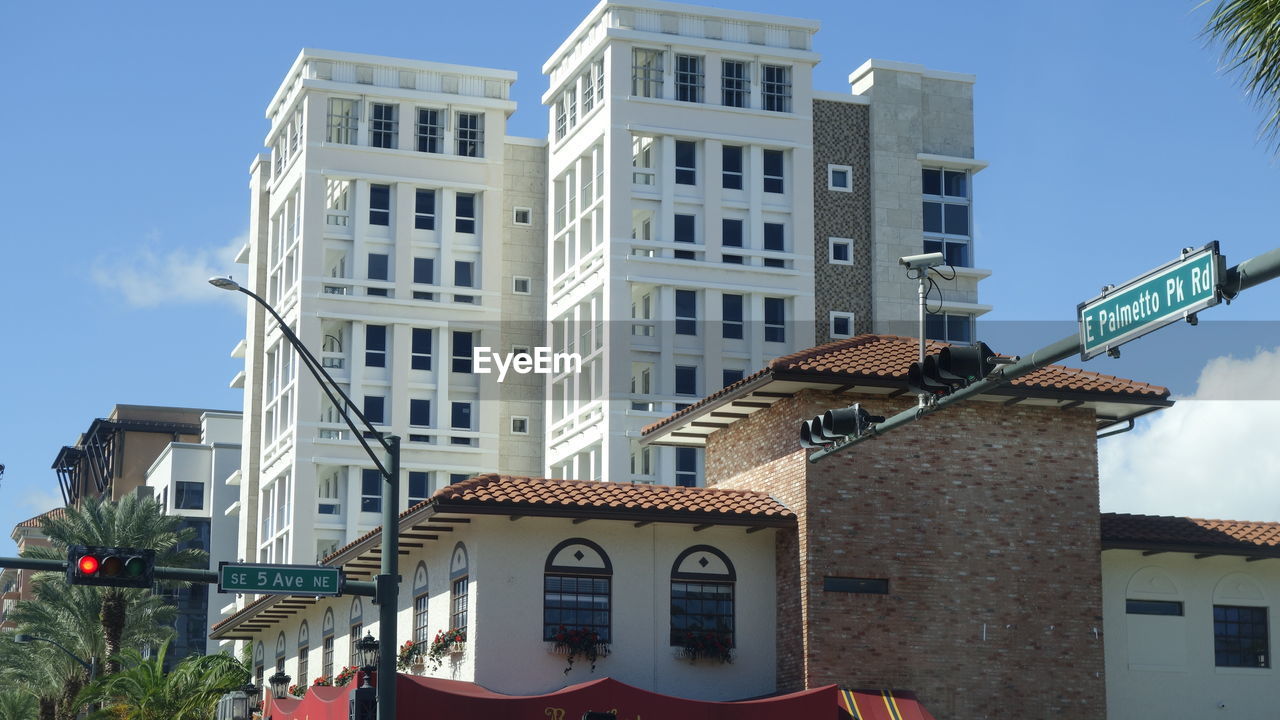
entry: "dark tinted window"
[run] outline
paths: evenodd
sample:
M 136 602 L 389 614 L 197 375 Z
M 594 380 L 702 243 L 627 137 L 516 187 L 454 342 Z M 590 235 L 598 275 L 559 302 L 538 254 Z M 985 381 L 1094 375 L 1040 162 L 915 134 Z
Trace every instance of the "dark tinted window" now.
M 363 411 L 369 422 L 376 424 L 380 424 L 384 422 L 384 416 L 385 398 L 381 396 L 365 396 L 363 406 Z
M 410 425 L 424 427 L 431 426 L 430 400 L 424 399 L 410 399 Z

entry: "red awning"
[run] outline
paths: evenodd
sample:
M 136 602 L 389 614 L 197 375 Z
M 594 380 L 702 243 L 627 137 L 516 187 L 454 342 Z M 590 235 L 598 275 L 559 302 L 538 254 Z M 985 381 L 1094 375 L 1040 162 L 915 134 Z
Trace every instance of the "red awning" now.
M 615 712 L 620 720 L 659 718 L 666 720 L 796 720 L 935 720 L 909 693 L 882 691 L 844 691 L 833 685 L 757 700 L 730 702 L 713 702 L 684 699 L 650 692 L 607 678 L 574 685 L 544 695 L 514 696 L 493 692 L 469 682 L 401 675 L 397 677 L 397 720 L 424 720 L 428 718 L 467 718 L 471 720 L 526 720 L 534 717 L 546 720 L 579 720 L 586 711 Z M 312 687 L 302 699 L 270 700 L 265 713 L 275 720 L 347 720 L 349 693 L 353 686 L 340 688 Z

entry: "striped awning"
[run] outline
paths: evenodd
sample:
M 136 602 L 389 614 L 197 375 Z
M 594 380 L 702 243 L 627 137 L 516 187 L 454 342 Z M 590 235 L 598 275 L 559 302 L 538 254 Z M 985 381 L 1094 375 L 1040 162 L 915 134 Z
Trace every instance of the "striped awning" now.
M 933 716 L 920 704 L 913 693 L 907 691 L 889 690 L 851 690 L 842 688 L 839 693 L 842 706 L 856 720 L 936 720 Z

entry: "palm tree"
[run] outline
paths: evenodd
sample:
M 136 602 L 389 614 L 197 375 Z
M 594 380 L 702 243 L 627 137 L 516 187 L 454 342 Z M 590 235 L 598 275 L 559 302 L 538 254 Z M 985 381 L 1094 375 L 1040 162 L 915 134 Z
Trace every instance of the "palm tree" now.
M 36 697 L 29 694 L 16 689 L 0 691 L 0 720 L 37 720 L 38 707 Z
M 1266 115 L 1261 128 L 1261 136 L 1271 143 L 1280 142 L 1280 3 L 1276 0 L 1219 0 L 1202 33 L 1210 42 L 1222 45 L 1222 65 L 1227 72 L 1239 73 L 1245 92 Z
M 227 654 L 187 657 L 166 675 L 163 664 L 169 647 L 166 640 L 154 657 L 145 658 L 132 647 L 122 653 L 122 669 L 89 685 L 81 695 L 79 704 L 102 703 L 104 716 L 129 720 L 202 720 L 211 716 L 219 696 L 245 684 L 252 675 L 244 664 Z
M 174 567 L 207 567 L 208 555 L 204 550 L 181 547 L 195 536 L 191 528 L 179 528 L 180 518 L 165 515 L 161 506 L 152 498 L 130 493 L 116 503 L 89 498 L 79 507 L 69 507 L 60 515 L 45 515 L 41 520 L 42 530 L 53 546 L 48 548 L 30 548 L 24 553 L 27 557 L 65 559 L 68 545 L 79 545 L 152 549 L 156 551 L 156 565 Z M 101 626 L 108 666 L 112 672 L 119 669 L 118 656 L 131 605 L 148 590 L 108 587 L 99 587 L 100 601 L 97 615 Z M 190 583 L 161 582 L 161 585 L 178 586 Z

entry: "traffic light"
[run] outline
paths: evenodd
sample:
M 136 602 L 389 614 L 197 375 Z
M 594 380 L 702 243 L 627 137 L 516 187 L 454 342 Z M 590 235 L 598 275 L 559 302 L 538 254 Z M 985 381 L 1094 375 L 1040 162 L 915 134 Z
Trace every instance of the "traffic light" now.
M 872 415 L 858 404 L 846 408 L 826 411 L 823 415 L 816 416 L 811 420 L 802 422 L 800 433 L 802 447 L 816 447 L 835 442 L 846 437 L 863 435 L 874 423 L 884 422 L 885 417 Z
M 933 355 L 925 356 L 924 363 L 912 363 L 908 371 L 908 388 L 917 394 L 946 395 L 953 391 L 985 378 L 999 363 L 995 353 L 982 341 L 969 346 L 946 347 Z
M 69 585 L 81 585 L 150 588 L 154 581 L 155 550 L 143 549 L 73 545 L 68 547 L 66 578 Z

